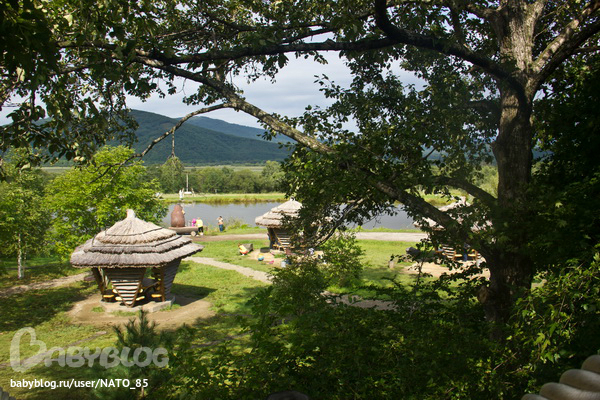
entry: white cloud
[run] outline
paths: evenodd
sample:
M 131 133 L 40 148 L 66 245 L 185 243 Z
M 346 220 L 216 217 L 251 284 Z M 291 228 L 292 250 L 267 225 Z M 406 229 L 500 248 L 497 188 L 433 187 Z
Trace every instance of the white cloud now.
M 310 60 L 302 59 L 291 59 L 286 67 L 279 72 L 274 83 L 267 79 L 262 79 L 249 83 L 242 77 L 236 77 L 233 82 L 240 88 L 248 101 L 267 112 L 290 116 L 297 116 L 301 114 L 307 105 L 318 105 L 323 106 L 331 103 L 319 90 L 319 86 L 315 81 L 315 75 L 327 75 L 337 83 L 344 85 L 350 84 L 351 77 L 348 69 L 338 57 L 329 55 L 327 64 L 320 64 Z M 153 112 L 175 118 L 180 117 L 199 108 L 198 106 L 188 106 L 182 103 L 183 96 L 194 93 L 195 83 L 181 81 L 182 90 L 175 95 L 162 99 L 157 96 L 151 98 L 145 102 L 131 97 L 128 101 L 129 107 L 145 111 Z M 259 127 L 255 118 L 244 113 L 231 110 L 220 110 L 204 115 L 213 118 L 222 119 L 228 122 Z
M 236 77 L 234 82 L 243 92 L 248 101 L 269 113 L 275 113 L 288 116 L 300 116 L 307 105 L 316 106 L 326 106 L 331 104 L 331 100 L 326 98 L 319 90 L 320 86 L 315 81 L 315 75 L 319 76 L 326 75 L 337 84 L 347 87 L 351 82 L 351 75 L 343 60 L 339 58 L 337 54 L 325 54 L 328 64 L 321 64 L 309 59 L 300 58 L 296 59 L 290 58 L 288 65 L 279 72 L 274 83 L 267 79 L 260 79 L 251 83 L 247 83 L 244 77 Z M 128 106 L 133 109 L 151 112 L 174 118 L 178 118 L 198 109 L 200 106 L 189 106 L 183 103 L 182 99 L 187 95 L 192 94 L 198 86 L 195 82 L 180 80 L 179 84 L 180 90 L 177 94 L 163 98 L 153 96 L 145 101 L 132 97 L 128 98 Z M 231 110 L 218 110 L 204 116 L 225 120 L 229 122 L 256 127 L 260 127 L 255 118 L 244 113 Z M 407 83 L 414 83 L 418 81 L 413 75 L 399 69 L 394 69 L 395 73 L 400 75 Z M 7 123 L 5 116 L 9 113 L 4 111 L 0 115 L 0 123 Z
M 290 60 L 286 66 L 278 74 L 274 83 L 267 79 L 262 79 L 249 83 L 242 77 L 237 77 L 233 82 L 242 90 L 247 100 L 267 112 L 288 116 L 300 116 L 307 105 L 324 107 L 332 103 L 332 99 L 327 99 L 319 90 L 320 86 L 315 81 L 317 76 L 325 75 L 337 84 L 347 88 L 353 80 L 349 70 L 341 59 L 335 54 L 325 54 L 328 64 L 321 64 L 309 59 L 299 58 Z M 144 104 L 133 99 L 129 104 L 131 108 L 154 112 L 175 118 L 180 117 L 199 108 L 198 106 L 187 106 L 181 102 L 185 93 L 192 94 L 195 86 L 187 81 L 181 93 L 164 99 L 154 98 Z M 204 115 L 213 118 L 221 119 L 228 122 L 257 127 L 260 126 L 253 117 L 241 112 L 236 112 L 232 110 L 220 110 Z M 405 83 L 419 84 L 423 83 L 411 73 L 395 67 L 391 70 L 403 79 Z

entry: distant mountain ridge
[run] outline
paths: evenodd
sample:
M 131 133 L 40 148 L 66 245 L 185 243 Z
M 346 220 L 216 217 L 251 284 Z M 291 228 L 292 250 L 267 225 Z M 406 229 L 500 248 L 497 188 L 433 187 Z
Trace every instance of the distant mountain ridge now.
M 222 120 L 201 116 L 195 116 L 186 122 L 203 128 L 241 137 L 252 139 L 264 140 L 263 137 L 265 130 L 227 122 Z M 294 141 L 282 135 L 277 135 L 276 142 L 288 143 Z
M 259 137 L 264 131 L 260 129 L 233 124 L 218 120 L 204 117 L 190 119 L 175 132 L 175 154 L 183 163 L 196 165 L 219 164 L 261 163 L 269 160 L 276 161 L 282 161 L 288 154 L 287 150 L 276 143 L 263 140 Z M 136 110 L 132 110 L 131 114 L 140 125 L 136 131 L 137 141 L 133 146 L 137 153 L 142 151 L 155 139 L 173 127 L 180 120 L 154 113 Z M 163 164 L 171 154 L 172 138 L 168 137 L 155 146 L 143 159 L 148 164 Z M 205 128 L 210 125 L 213 129 Z
M 258 140 L 262 140 L 262 136 L 265 132 L 265 130 L 227 122 L 222 120 L 201 116 L 196 116 L 188 120 L 185 124 L 191 124 L 203 128 L 235 136 Z

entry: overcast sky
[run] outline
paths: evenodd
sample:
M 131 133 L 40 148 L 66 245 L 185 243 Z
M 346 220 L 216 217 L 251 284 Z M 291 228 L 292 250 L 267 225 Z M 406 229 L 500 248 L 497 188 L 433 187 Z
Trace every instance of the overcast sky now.
M 239 77 L 234 80 L 235 84 L 244 91 L 244 95 L 249 102 L 261 108 L 268 113 L 276 113 L 291 117 L 301 115 L 307 105 L 327 106 L 332 101 L 326 99 L 319 90 L 319 86 L 315 81 L 315 75 L 326 75 L 337 84 L 347 87 L 352 80 L 348 69 L 336 53 L 325 54 L 329 64 L 318 64 L 311 60 L 290 58 L 289 64 L 278 73 L 276 81 L 273 85 L 270 80 L 264 79 L 248 84 L 243 78 Z M 186 106 L 181 99 L 186 95 L 192 94 L 197 86 L 192 82 L 181 81 L 181 91 L 175 95 L 162 98 L 154 96 L 144 102 L 136 98 L 129 98 L 128 103 L 129 108 L 152 112 L 174 118 L 182 117 L 191 112 L 196 110 L 202 106 Z M 254 118 L 244 113 L 231 110 L 219 110 L 203 115 L 212 118 L 220 119 L 228 122 L 255 127 L 261 127 Z M 401 71 L 395 71 L 401 74 L 406 81 L 416 82 L 416 78 L 412 75 Z M 0 115 L 0 124 L 9 122 L 5 117 L 12 109 L 5 109 Z
M 337 83 L 347 87 L 351 81 L 349 71 L 337 55 L 328 55 L 328 64 L 324 65 L 318 64 L 311 60 L 299 59 L 291 59 L 287 66 L 278 73 L 274 85 L 270 80 L 262 79 L 248 84 L 243 78 L 239 77 L 234 79 L 235 84 L 242 89 L 247 100 L 267 112 L 290 116 L 299 116 L 307 105 L 319 105 L 324 106 L 331 103 L 319 91 L 319 86 L 315 81 L 315 75 L 326 75 Z M 176 95 L 161 99 L 156 96 L 145 102 L 133 98 L 128 102 L 129 108 L 152 112 L 176 118 L 181 117 L 201 107 L 197 106 L 188 106 L 182 103 L 181 99 L 187 94 L 193 93 L 196 86 L 193 82 L 188 81 L 184 86 L 182 91 Z M 260 127 L 254 118 L 244 113 L 231 110 L 220 110 L 203 115 L 205 116 L 243 125 Z
M 326 75 L 337 84 L 347 88 L 351 82 L 351 75 L 343 60 L 338 57 L 337 53 L 329 53 L 324 55 L 329 62 L 324 65 L 302 58 L 297 59 L 291 58 L 287 66 L 278 73 L 274 85 L 270 80 L 262 79 L 249 84 L 242 78 L 238 77 L 234 81 L 238 87 L 242 89 L 247 100 L 267 112 L 293 117 L 301 115 L 307 105 L 327 106 L 333 101 L 326 99 L 319 90 L 320 86 L 315 81 L 317 76 Z M 187 106 L 180 100 L 187 94 L 193 93 L 196 86 L 192 82 L 188 82 L 181 93 L 162 99 L 156 97 L 143 102 L 138 99 L 129 99 L 129 108 L 152 112 L 175 118 L 181 117 L 201 107 L 197 106 Z M 231 110 L 219 110 L 203 115 L 212 118 L 220 119 L 232 123 L 256 127 L 261 127 L 254 118 L 244 113 Z M 394 68 L 394 72 L 402 77 L 405 83 L 419 84 L 419 80 L 411 73 Z

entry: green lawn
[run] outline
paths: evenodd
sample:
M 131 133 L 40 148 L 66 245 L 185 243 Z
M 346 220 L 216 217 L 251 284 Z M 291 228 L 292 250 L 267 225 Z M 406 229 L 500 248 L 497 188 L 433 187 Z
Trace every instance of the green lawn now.
M 73 304 L 96 292 L 97 288 L 93 282 L 79 282 L 69 286 L 45 290 L 30 291 L 0 299 L 2 310 L 0 314 L 0 364 L 9 363 L 10 345 L 14 335 L 19 328 L 30 327 L 35 329 L 36 339 L 44 342 L 49 350 L 52 346 L 67 347 L 82 339 L 95 338 L 79 345 L 91 348 L 114 346 L 116 337 L 111 327 L 100 328 L 83 324 L 75 325 L 71 323 L 66 312 L 72 308 Z M 189 262 L 183 262 L 174 283 L 173 292 L 183 295 L 199 297 L 211 303 L 217 315 L 196 324 L 195 342 L 202 344 L 223 340 L 241 334 L 239 316 L 249 314 L 248 300 L 265 284 L 246 277 L 235 272 Z M 46 399 L 50 393 L 54 399 L 90 399 L 90 389 L 43 389 L 33 390 L 17 388 L 10 388 L 10 380 L 25 379 L 65 380 L 76 379 L 98 379 L 93 370 L 86 366 L 79 368 L 61 367 L 55 363 L 47 368 L 43 363 L 25 372 L 16 372 L 9 366 L 0 366 L 0 386 L 16 397 L 26 399 Z M 37 353 L 38 347 L 29 345 L 29 335 L 24 335 L 21 344 L 21 358 L 29 357 Z M 98 335 L 98 331 L 105 331 L 105 334 Z
M 414 281 L 414 276 L 399 272 L 405 267 L 409 266 L 409 263 L 396 263 L 395 269 L 390 269 L 388 263 L 392 255 L 398 256 L 404 254 L 407 248 L 415 245 L 415 243 L 391 241 L 367 240 L 358 240 L 359 245 L 366 251 L 363 260 L 364 269 L 362 275 L 362 284 L 383 287 L 389 287 L 393 285 L 390 279 L 395 279 L 399 282 L 409 284 Z M 239 241 L 230 241 L 204 242 L 205 248 L 199 255 L 203 257 L 209 257 L 220 261 L 242 266 L 265 272 L 269 272 L 280 264 L 278 258 L 273 265 L 263 262 L 259 262 L 252 258 L 239 255 L 237 248 Z M 268 247 L 268 240 L 248 241 L 253 243 L 255 249 Z M 346 293 L 354 289 L 332 287 L 331 290 L 338 293 Z M 362 294 L 368 297 L 374 296 L 372 292 L 366 293 L 363 289 Z M 283 254 L 277 257 L 283 259 Z
M 220 261 L 242 266 L 269 273 L 275 264 L 269 264 L 265 262 L 260 262 L 251 257 L 239 255 L 238 244 L 242 241 L 238 240 L 225 240 L 223 241 L 214 241 L 202 243 L 205 247 L 201 253 L 198 253 L 198 256 L 213 258 Z M 247 240 L 243 243 L 252 243 L 256 251 L 262 249 L 268 252 L 269 240 L 264 240 Z M 279 255 L 278 258 L 283 259 L 283 255 Z
M 84 271 L 72 267 L 68 261 L 62 261 L 58 258 L 54 256 L 40 256 L 24 261 L 25 269 L 25 276 L 20 281 L 17 277 L 17 263 L 15 258 L 0 258 L 0 289 L 17 285 L 33 283 L 81 273 Z

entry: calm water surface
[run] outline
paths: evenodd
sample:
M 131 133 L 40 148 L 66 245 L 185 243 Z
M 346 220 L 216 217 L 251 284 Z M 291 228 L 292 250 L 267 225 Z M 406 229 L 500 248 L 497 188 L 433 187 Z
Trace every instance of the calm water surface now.
M 227 221 L 228 218 L 233 218 L 241 220 L 250 226 L 256 226 L 254 222 L 255 218 L 262 215 L 280 204 L 279 202 L 261 202 L 263 203 L 223 204 L 189 203 L 182 203 L 185 213 L 186 223 L 189 224 L 193 218 L 202 218 L 205 226 L 210 225 L 217 226 L 217 219 L 220 215 Z M 391 229 L 414 229 L 413 221 L 399 206 L 397 215 L 383 215 L 363 225 L 363 227 L 368 229 L 376 227 L 383 227 Z M 164 218 L 163 223 L 166 227 L 170 225 L 170 215 L 175 205 L 171 203 L 166 217 Z

